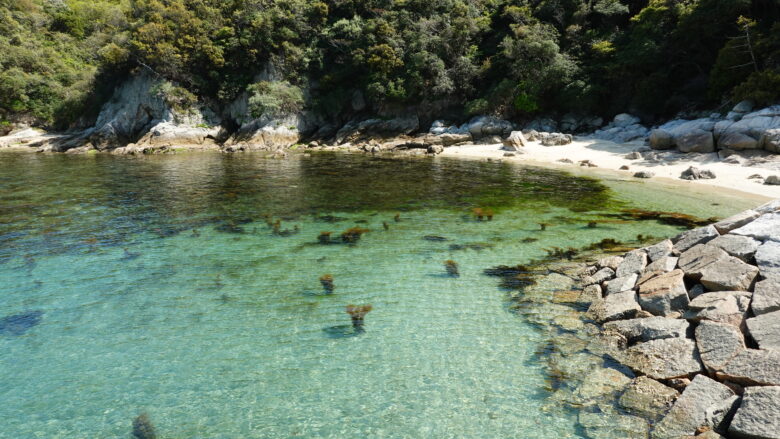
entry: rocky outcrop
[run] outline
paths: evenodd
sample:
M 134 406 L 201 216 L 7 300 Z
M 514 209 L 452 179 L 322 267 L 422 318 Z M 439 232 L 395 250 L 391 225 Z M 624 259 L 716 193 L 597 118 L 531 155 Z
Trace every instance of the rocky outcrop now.
M 649 135 L 649 130 L 644 126 L 640 124 L 640 118 L 627 114 L 619 114 L 607 125 L 593 133 L 592 137 L 598 139 L 621 143 L 644 139 Z

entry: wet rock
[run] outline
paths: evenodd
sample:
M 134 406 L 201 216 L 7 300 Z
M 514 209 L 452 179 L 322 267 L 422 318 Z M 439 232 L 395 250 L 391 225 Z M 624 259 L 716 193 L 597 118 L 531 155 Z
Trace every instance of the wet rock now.
M 675 257 L 663 257 L 648 265 L 643 272 L 643 275 L 650 273 L 654 273 L 659 272 L 664 273 L 673 271 L 677 266 L 679 258 Z
M 639 285 L 639 302 L 643 310 L 647 311 L 655 315 L 665 316 L 678 311 L 684 311 L 688 305 L 689 301 L 686 288 L 683 280 L 684 274 L 682 270 L 675 270 L 668 273 L 664 273 L 644 282 Z
M 673 248 L 673 244 L 671 240 L 667 239 L 654 245 L 647 247 L 644 249 L 650 261 L 656 261 L 662 258 L 672 255 Z
M 619 404 L 629 412 L 653 420 L 657 420 L 667 412 L 679 395 L 678 391 L 650 378 L 643 376 L 637 377 L 619 399 Z
M 695 434 L 699 428 L 718 430 L 727 415 L 737 400 L 736 395 L 726 386 L 703 375 L 697 375 L 677 400 L 667 415 L 656 425 L 651 437 L 655 439 L 677 439 L 681 436 Z
M 773 212 L 771 213 L 767 213 L 756 219 L 750 223 L 744 226 L 734 230 L 731 233 L 739 235 L 748 236 L 761 241 L 773 240 L 777 241 L 780 240 L 780 212 Z
M 605 297 L 594 302 L 590 307 L 587 315 L 594 320 L 600 323 L 632 317 L 641 309 L 636 299 L 636 293 L 632 290 L 613 294 Z
M 654 379 L 661 380 L 691 377 L 700 372 L 702 367 L 695 342 L 689 339 L 681 338 L 665 338 L 642 343 L 629 348 L 625 353 L 624 363 L 639 373 L 646 375 Z
M 729 428 L 729 433 L 737 438 L 758 439 L 780 439 L 780 402 L 780 387 L 754 387 L 745 389 L 742 402 L 733 419 Z
M 742 212 L 713 224 L 713 225 L 721 235 L 728 233 L 733 230 L 744 226 L 760 216 L 761 214 L 754 210 L 747 210 Z
M 776 241 L 767 241 L 757 249 L 755 255 L 756 263 L 761 275 L 765 279 L 770 279 L 780 283 L 780 242 Z M 776 231 L 780 234 L 780 229 Z M 776 237 L 780 235 L 775 235 Z
M 641 250 L 635 250 L 626 254 L 622 263 L 618 267 L 616 271 L 616 277 L 621 278 L 633 274 L 641 273 L 647 265 L 647 254 Z
M 630 370 L 621 371 L 613 368 L 600 367 L 589 372 L 574 392 L 574 402 L 580 404 L 586 405 L 596 403 L 605 396 L 610 395 L 615 395 L 623 390 L 631 383 L 634 376 Z
M 706 243 L 714 239 L 720 235 L 714 226 L 710 225 L 705 227 L 694 229 L 683 233 L 679 235 L 674 239 L 674 249 L 681 253 L 697 245 Z
M 652 172 L 646 171 L 639 171 L 641 172 L 637 172 L 633 175 L 635 178 L 639 178 L 646 179 L 652 178 L 656 175 Z
M 693 129 L 681 135 L 676 138 L 676 143 L 679 150 L 686 153 L 692 152 L 701 153 L 710 153 L 715 151 L 715 146 L 712 132 L 706 131 L 699 129 Z
M 747 326 L 750 334 L 757 343 L 761 349 L 767 349 L 780 350 L 780 311 L 769 312 L 746 320 Z
M 722 371 L 717 374 L 718 379 L 731 381 L 741 385 L 751 386 L 756 385 L 771 385 L 776 386 L 780 385 L 780 352 L 773 350 L 765 350 L 745 349 L 738 354 L 726 364 Z
M 134 439 L 156 439 L 157 436 L 154 427 L 149 418 L 147 414 L 143 413 L 134 419 L 132 425 L 132 435 Z
M 698 168 L 691 166 L 686 170 L 682 172 L 680 178 L 684 180 L 691 180 L 712 179 L 716 178 L 715 174 L 711 171 L 707 170 L 702 170 Z
M 626 337 L 629 344 L 633 344 L 639 342 L 647 342 L 653 340 L 672 338 L 684 338 L 691 325 L 685 320 L 654 316 L 649 318 L 639 318 L 635 319 L 610 322 L 604 324 L 604 329 L 615 331 Z
M 739 329 L 731 325 L 724 323 L 706 321 L 702 321 L 696 329 L 695 333 L 697 346 L 703 363 L 710 372 L 717 372 L 722 370 L 729 361 L 745 349 L 744 338 Z
M 749 262 L 752 261 L 757 250 L 761 243 L 749 237 L 745 236 L 730 234 L 717 237 L 706 245 L 708 245 L 720 248 L 732 256 L 736 257 L 745 262 Z
M 584 303 L 591 304 L 597 300 L 602 298 L 602 289 L 600 285 L 590 285 L 585 287 L 580 295 L 579 302 Z
M 744 322 L 749 306 L 752 293 L 741 291 L 722 291 L 702 294 L 691 301 L 688 307 L 689 311 L 685 313 L 685 318 L 698 322 L 704 320 L 726 323 L 730 324 L 736 327 L 741 327 Z
M 607 282 L 606 293 L 607 296 L 616 293 L 627 291 L 633 289 L 637 281 L 638 275 L 634 273 L 634 274 L 627 275 L 622 277 L 619 277 Z
M 583 427 L 588 437 L 603 439 L 646 439 L 649 427 L 646 420 L 635 416 L 626 415 L 610 412 L 593 413 L 581 411 L 578 417 L 579 424 Z
M 755 315 L 759 315 L 780 311 L 780 283 L 772 279 L 768 279 L 757 283 L 754 288 L 753 298 L 751 303 L 751 307 Z

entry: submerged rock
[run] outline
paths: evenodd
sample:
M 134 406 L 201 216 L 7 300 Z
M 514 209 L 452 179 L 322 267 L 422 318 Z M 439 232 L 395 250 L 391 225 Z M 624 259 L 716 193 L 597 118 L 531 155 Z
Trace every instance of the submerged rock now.
M 679 395 L 678 391 L 650 378 L 643 376 L 637 377 L 619 399 L 619 403 L 623 408 L 632 413 L 654 420 L 658 419 L 667 412 Z
M 36 310 L 8 316 L 0 319 L 0 335 L 13 336 L 20 336 L 24 334 L 29 330 L 40 323 L 44 312 Z
M 154 427 L 149 418 L 147 414 L 143 413 L 134 419 L 132 425 L 132 435 L 134 439 L 156 439 L 157 437 Z

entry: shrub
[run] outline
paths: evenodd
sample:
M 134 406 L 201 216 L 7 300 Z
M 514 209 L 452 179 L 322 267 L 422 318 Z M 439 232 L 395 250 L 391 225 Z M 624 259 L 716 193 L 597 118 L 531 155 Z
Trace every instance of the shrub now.
M 249 99 L 249 109 L 252 116 L 257 118 L 263 116 L 273 117 L 294 114 L 301 111 L 304 106 L 303 91 L 298 87 L 293 85 L 286 81 L 262 81 L 257 83 L 250 85 L 247 90 L 250 94 Z
M 765 71 L 755 72 L 733 90 L 733 96 L 735 101 L 750 100 L 759 105 L 767 105 L 780 101 L 780 72 L 769 70 L 763 70 Z

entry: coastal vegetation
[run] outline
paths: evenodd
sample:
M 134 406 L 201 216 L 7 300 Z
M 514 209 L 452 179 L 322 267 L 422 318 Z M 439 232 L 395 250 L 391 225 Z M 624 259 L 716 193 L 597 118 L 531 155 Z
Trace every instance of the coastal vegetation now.
M 89 125 L 116 85 L 134 72 L 145 71 L 168 82 L 158 90 L 170 104 L 186 106 L 197 100 L 223 109 L 243 93 L 249 96 L 249 112 L 255 117 L 310 109 L 329 118 L 356 111 L 375 113 L 410 106 L 455 117 L 494 113 L 512 119 L 544 114 L 573 112 L 608 115 L 628 110 L 649 118 L 715 106 L 748 98 L 761 105 L 780 99 L 780 7 L 775 0 L 329 0 L 0 0 L 0 130 L 7 131 L 15 121 L 57 128 Z

